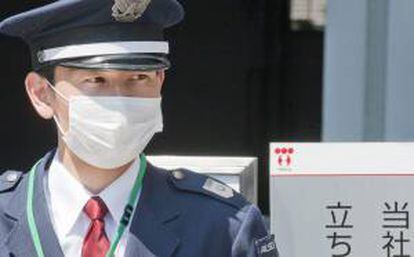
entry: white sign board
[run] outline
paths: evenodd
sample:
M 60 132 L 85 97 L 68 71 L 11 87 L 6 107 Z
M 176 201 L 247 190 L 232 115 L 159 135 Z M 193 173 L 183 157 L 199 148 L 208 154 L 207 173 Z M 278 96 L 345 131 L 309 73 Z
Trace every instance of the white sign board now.
M 281 257 L 344 257 L 349 256 L 362 257 L 414 257 L 414 213 L 414 143 L 271 143 L 270 151 L 271 231 L 275 234 Z

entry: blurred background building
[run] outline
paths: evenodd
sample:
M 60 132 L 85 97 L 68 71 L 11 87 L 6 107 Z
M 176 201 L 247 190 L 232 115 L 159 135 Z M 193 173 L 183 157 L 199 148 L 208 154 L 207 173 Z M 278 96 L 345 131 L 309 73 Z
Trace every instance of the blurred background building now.
M 259 205 L 264 212 L 268 212 L 268 142 L 298 142 L 377 140 L 411 140 L 414 136 L 414 124 L 409 115 L 414 106 L 412 81 L 414 73 L 409 70 L 414 64 L 414 53 L 410 51 L 414 43 L 414 34 L 410 26 L 414 23 L 414 1 L 410 0 L 222 0 L 199 1 L 181 0 L 187 12 L 185 21 L 167 31 L 167 39 L 171 42 L 173 67 L 168 71 L 163 94 L 163 104 L 165 120 L 165 131 L 152 142 L 146 153 L 153 154 L 216 156 L 258 156 Z M 20 40 L 0 36 L 0 95 L 2 124 L 0 128 L 0 169 L 28 169 L 34 162 L 55 145 L 56 138 L 54 124 L 37 117 L 30 105 L 24 91 L 24 76 L 30 70 L 28 49 Z M 3 0 L 0 4 L 0 19 L 14 14 L 53 1 L 19 0 Z
M 414 137 L 414 122 L 411 114 L 414 109 L 414 74 L 411 69 L 414 65 L 414 34 L 412 28 L 414 21 L 414 1 L 406 0 L 397 1 L 387 0 L 330 0 L 328 4 L 324 71 L 323 134 L 324 141 L 412 141 Z

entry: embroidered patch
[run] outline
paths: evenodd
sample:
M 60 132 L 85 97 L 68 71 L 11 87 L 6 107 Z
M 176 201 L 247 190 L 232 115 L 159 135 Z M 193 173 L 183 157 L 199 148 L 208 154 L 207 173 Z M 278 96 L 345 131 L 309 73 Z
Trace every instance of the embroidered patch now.
M 203 186 L 203 190 L 204 188 L 205 190 L 213 193 L 227 199 L 228 198 L 230 198 L 234 196 L 234 193 L 232 189 L 228 186 L 214 180 L 210 178 L 208 178 Z
M 274 235 L 270 235 L 263 238 L 256 240 L 255 243 L 257 255 L 259 257 L 278 257 L 278 252 L 276 246 Z

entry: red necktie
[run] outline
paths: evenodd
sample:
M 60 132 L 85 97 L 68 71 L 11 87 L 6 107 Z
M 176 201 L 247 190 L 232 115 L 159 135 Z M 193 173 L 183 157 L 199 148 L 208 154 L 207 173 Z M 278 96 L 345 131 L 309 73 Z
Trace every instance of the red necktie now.
M 91 224 L 83 243 L 82 252 L 82 257 L 105 257 L 105 255 L 109 249 L 110 243 L 106 234 L 105 229 L 105 225 L 104 218 L 108 211 L 107 207 L 103 201 L 100 197 L 92 197 L 87 203 L 84 208 L 84 211 L 91 220 Z

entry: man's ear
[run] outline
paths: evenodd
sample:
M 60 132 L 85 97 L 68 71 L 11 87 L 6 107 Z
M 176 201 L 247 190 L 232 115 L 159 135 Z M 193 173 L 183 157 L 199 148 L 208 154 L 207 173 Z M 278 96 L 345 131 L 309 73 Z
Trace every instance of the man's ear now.
M 163 69 L 164 70 L 159 70 L 156 72 L 157 78 L 159 81 L 160 85 L 163 85 L 165 78 L 165 70 Z
M 52 106 L 52 97 L 51 92 L 49 86 L 44 78 L 35 72 L 30 72 L 26 77 L 25 81 L 26 91 L 33 106 L 39 115 L 44 119 L 52 119 L 54 114 Z

